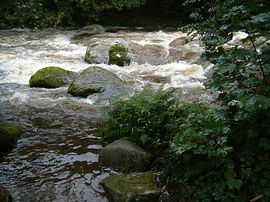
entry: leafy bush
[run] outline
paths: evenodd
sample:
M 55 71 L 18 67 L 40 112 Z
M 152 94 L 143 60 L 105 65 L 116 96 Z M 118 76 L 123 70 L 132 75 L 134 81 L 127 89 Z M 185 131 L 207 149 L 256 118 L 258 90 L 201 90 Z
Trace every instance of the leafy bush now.
M 100 16 L 101 12 L 109 9 L 113 9 L 120 10 L 126 8 L 131 9 L 129 8 L 138 7 L 146 3 L 145 0 L 131 0 L 127 1 L 123 0 L 119 1 L 111 0 L 98 1 L 92 0 L 70 0 L 72 1 L 60 0 L 56 1 L 52 0 L 14 0 L 2 2 L 4 0 L 0 0 L 1 6 L 0 9 L 0 28 L 21 27 L 38 28 L 72 26 L 80 26 L 96 22 Z
M 214 64 L 212 78 L 208 85 L 209 89 L 220 93 L 217 102 L 223 110 L 214 110 L 201 105 L 189 104 L 180 105 L 175 98 L 163 97 L 146 91 L 131 101 L 120 103 L 109 115 L 115 118 L 107 123 L 115 127 L 107 126 L 108 131 L 112 130 L 111 137 L 130 136 L 134 141 L 148 149 L 168 147 L 166 157 L 166 173 L 168 177 L 168 183 L 169 191 L 179 193 L 179 198 L 189 201 L 244 201 L 248 201 L 258 196 L 264 201 L 270 201 L 270 141 L 269 137 L 270 133 L 270 40 L 269 32 L 270 24 L 269 0 L 250 0 L 246 1 L 224 0 L 203 1 L 199 0 L 186 0 L 185 5 L 194 6 L 194 11 L 191 15 L 196 22 L 191 27 L 196 29 L 201 36 L 206 46 L 206 52 L 203 57 Z M 241 46 L 226 48 L 222 45 L 232 39 L 232 31 L 245 31 L 249 36 L 243 40 Z M 166 143 L 166 147 L 161 147 L 163 139 Z M 160 90 L 159 93 L 166 94 Z
M 105 120 L 106 124 L 102 131 L 104 140 L 112 140 L 124 137 L 129 137 L 134 142 L 150 151 L 155 151 L 158 153 L 168 146 L 171 136 L 167 126 L 172 121 L 174 121 L 175 111 L 178 106 L 178 101 L 172 90 L 162 91 L 161 89 L 155 90 L 148 86 L 141 92 L 136 94 L 128 100 L 116 102 L 113 106 L 109 108 Z
M 208 86 L 211 90 L 220 92 L 217 102 L 224 108 L 223 114 L 226 121 L 216 125 L 207 124 L 195 133 L 194 130 L 200 128 L 202 120 L 198 112 L 188 130 L 185 124 L 181 124 L 178 130 L 183 132 L 175 136 L 172 143 L 168 163 L 168 175 L 172 181 L 178 185 L 177 191 L 185 198 L 194 201 L 248 201 L 259 195 L 263 196 L 265 201 L 269 201 L 270 195 L 270 186 L 268 182 L 270 178 L 270 166 L 269 153 L 270 143 L 269 139 L 270 129 L 270 77 L 269 33 L 270 20 L 269 1 L 236 1 L 232 0 L 220 1 L 193 1 L 187 0 L 185 4 L 198 6 L 195 13 L 191 15 L 198 23 L 193 24 L 193 28 L 197 29 L 205 43 L 207 48 L 204 58 L 214 63 L 213 74 Z M 242 45 L 226 49 L 222 45 L 231 39 L 233 31 L 245 31 L 249 36 L 242 41 Z M 225 141 L 221 146 L 216 140 L 214 149 L 207 141 L 203 142 L 202 140 L 212 141 L 212 137 L 207 134 L 205 130 L 215 131 L 215 135 Z M 210 123 L 215 122 L 207 112 L 203 117 L 207 119 L 203 122 Z M 223 127 L 230 129 L 224 133 Z M 172 166 L 180 168 L 172 171 Z M 220 153 L 218 149 L 226 152 Z M 259 43 L 260 39 L 264 42 Z

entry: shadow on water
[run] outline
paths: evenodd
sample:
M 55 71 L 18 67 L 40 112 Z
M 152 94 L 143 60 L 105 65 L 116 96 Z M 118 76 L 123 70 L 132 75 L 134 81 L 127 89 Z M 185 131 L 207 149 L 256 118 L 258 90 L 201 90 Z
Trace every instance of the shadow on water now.
M 1 160 L 0 169 L 0 181 L 11 193 L 15 201 L 94 201 L 107 201 L 103 189 L 99 186 L 99 182 L 105 177 L 110 175 L 110 171 L 102 171 L 98 164 L 98 154 L 101 147 L 101 140 L 93 134 L 97 126 L 98 128 L 101 111 L 97 106 L 91 105 L 76 98 L 70 97 L 66 94 L 65 88 L 51 90 L 41 89 L 31 89 L 27 86 L 15 84 L 0 84 L 0 90 L 1 94 L 0 99 L 0 121 L 7 121 L 18 125 L 22 130 L 22 135 L 15 149 Z

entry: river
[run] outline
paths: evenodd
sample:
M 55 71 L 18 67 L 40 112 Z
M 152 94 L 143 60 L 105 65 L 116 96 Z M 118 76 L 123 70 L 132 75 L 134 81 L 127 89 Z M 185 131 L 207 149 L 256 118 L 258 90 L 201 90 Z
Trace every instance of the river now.
M 15 202 L 50 201 L 64 202 L 68 201 L 93 202 L 100 202 L 107 201 L 103 190 L 98 183 L 113 172 L 107 168 L 101 168 L 98 164 L 98 155 L 102 145 L 101 139 L 95 136 L 95 131 L 99 125 L 102 112 L 100 103 L 95 103 L 95 97 L 82 98 L 74 97 L 66 93 L 68 87 L 63 87 L 55 89 L 30 88 L 28 82 L 31 76 L 42 67 L 51 66 L 58 66 L 68 70 L 78 72 L 90 66 L 83 59 L 88 44 L 94 41 L 112 44 L 117 41 L 130 40 L 142 45 L 149 44 L 161 45 L 169 52 L 169 43 L 176 39 L 187 35 L 176 31 L 160 31 L 146 32 L 142 30 L 124 30 L 117 32 L 107 32 L 77 41 L 71 39 L 79 31 L 75 30 L 42 30 L 13 29 L 11 30 L 0 30 L 0 122 L 14 123 L 22 129 L 22 136 L 13 150 L 0 160 L 0 184 L 4 185 L 11 193 Z M 130 66 L 120 67 L 114 65 L 100 64 L 99 66 L 113 72 L 126 82 L 130 83 L 136 89 L 140 90 L 148 83 L 157 86 L 163 85 L 164 89 L 171 87 L 177 88 L 181 99 L 191 101 L 209 101 L 210 97 L 206 91 L 203 82 L 206 78 L 204 73 L 210 68 L 189 58 L 185 60 L 173 61 L 161 65 L 141 64 L 131 62 Z M 199 52 L 203 50 L 198 41 L 184 45 L 195 52 Z

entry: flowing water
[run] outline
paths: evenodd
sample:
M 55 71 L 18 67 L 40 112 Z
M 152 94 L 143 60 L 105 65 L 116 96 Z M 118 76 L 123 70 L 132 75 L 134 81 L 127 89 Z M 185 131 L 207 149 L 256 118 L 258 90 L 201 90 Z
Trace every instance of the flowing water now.
M 91 66 L 83 61 L 87 44 L 102 42 L 110 45 L 120 41 L 129 40 L 141 45 L 150 44 L 162 45 L 169 53 L 169 44 L 175 39 L 186 36 L 178 32 L 164 32 L 122 31 L 114 33 L 104 33 L 77 41 L 70 40 L 77 31 L 41 30 L 1 30 L 0 35 L 0 122 L 6 122 L 18 125 L 22 130 L 22 136 L 13 151 L 0 160 L 0 184 L 4 185 L 11 193 L 15 201 L 79 201 L 100 202 L 107 201 L 103 189 L 98 185 L 101 180 L 112 173 L 111 169 L 101 168 L 98 164 L 98 154 L 102 146 L 101 140 L 93 134 L 100 123 L 99 119 L 102 113 L 99 104 L 94 102 L 93 97 L 83 98 L 74 97 L 66 93 L 68 87 L 63 87 L 56 89 L 29 88 L 28 83 L 31 76 L 39 69 L 46 66 L 57 66 L 77 72 Z M 178 89 L 182 99 L 201 101 L 209 100 L 209 96 L 206 92 L 203 83 L 205 79 L 206 66 L 202 66 L 199 62 L 189 59 L 159 65 L 139 64 L 133 62 L 128 66 L 122 68 L 115 65 L 99 64 L 104 68 L 115 73 L 123 80 L 133 85 L 135 89 L 140 89 L 148 83 L 166 88 L 173 87 Z M 197 40 L 186 45 L 185 50 L 190 49 L 196 52 L 204 51 Z

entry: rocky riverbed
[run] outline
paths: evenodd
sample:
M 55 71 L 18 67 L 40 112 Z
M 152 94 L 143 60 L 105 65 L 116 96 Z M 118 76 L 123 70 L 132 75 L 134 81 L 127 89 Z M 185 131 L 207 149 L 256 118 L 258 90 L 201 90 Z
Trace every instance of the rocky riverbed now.
M 207 63 L 202 62 L 199 58 L 204 49 L 199 39 L 191 39 L 185 34 L 174 31 L 160 31 L 146 32 L 140 28 L 131 30 L 123 28 L 105 28 L 94 30 L 89 27 L 83 30 L 15 30 L 0 30 L 0 122 L 15 124 L 21 129 L 22 135 L 13 151 L 0 158 L 0 184 L 7 188 L 13 197 L 14 201 L 62 201 L 107 201 L 104 191 L 99 184 L 103 179 L 115 172 L 98 164 L 98 157 L 102 144 L 101 139 L 95 136 L 95 131 L 99 126 L 102 113 L 101 107 L 110 102 L 100 102 L 100 94 L 96 93 L 85 97 L 79 97 L 68 94 L 68 86 L 63 86 L 55 89 L 39 88 L 30 88 L 29 83 L 30 77 L 43 67 L 56 66 L 72 72 L 80 73 L 90 67 L 97 66 L 111 72 L 132 89 L 129 93 L 141 89 L 149 83 L 157 87 L 162 86 L 166 88 L 175 87 L 179 93 L 179 98 L 185 101 L 191 101 L 210 102 L 211 98 L 205 89 L 203 83 L 206 79 L 205 74 L 210 67 Z M 128 50 L 129 63 L 122 66 L 110 64 L 108 52 L 110 47 L 121 42 Z M 95 61 L 86 62 L 84 58 L 90 55 Z

